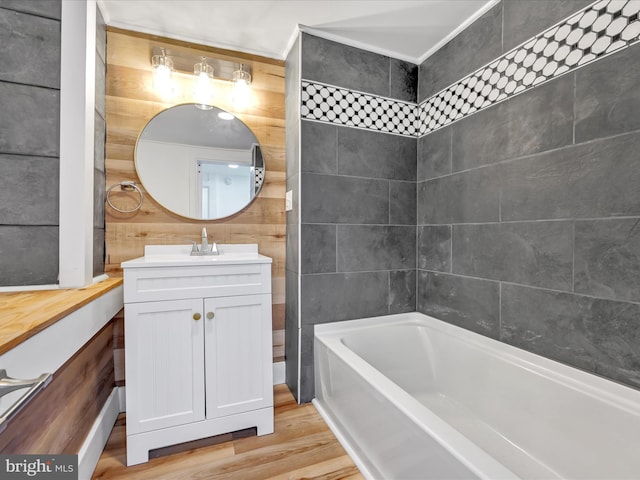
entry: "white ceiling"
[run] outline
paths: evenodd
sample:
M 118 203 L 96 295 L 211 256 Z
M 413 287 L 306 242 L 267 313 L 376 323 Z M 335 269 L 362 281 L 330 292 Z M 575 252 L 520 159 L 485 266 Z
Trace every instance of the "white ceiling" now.
M 280 59 L 284 59 L 300 27 L 304 31 L 333 40 L 418 64 L 498 1 L 496 0 L 261 0 L 97 0 L 108 25 L 192 42 Z

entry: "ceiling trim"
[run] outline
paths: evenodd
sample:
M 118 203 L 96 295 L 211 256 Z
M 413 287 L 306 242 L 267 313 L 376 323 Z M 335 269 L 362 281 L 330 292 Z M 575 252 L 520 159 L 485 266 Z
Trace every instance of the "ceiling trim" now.
M 468 18 L 449 34 L 418 58 L 416 61 L 418 65 L 422 64 L 425 60 L 437 52 L 441 48 L 449 42 L 479 18 L 500 2 L 502 0 L 489 0 L 484 6 Z
M 126 30 L 133 31 L 203 46 L 250 54 L 279 61 L 285 61 L 300 33 L 304 32 L 321 38 L 386 56 L 419 65 L 458 35 L 476 20 L 502 0 L 487 0 L 483 6 L 444 38 L 418 58 L 408 55 L 403 55 L 397 52 L 374 46 L 360 41 L 348 39 L 340 35 L 332 33 L 322 29 L 299 24 L 295 26 L 291 33 L 285 49 L 281 52 L 267 51 L 256 49 L 241 48 L 236 45 L 219 42 L 208 42 L 201 38 L 185 35 L 170 33 L 129 23 L 111 19 L 103 0 L 96 0 L 107 25 Z
M 485 5 L 468 18 L 449 34 L 427 51 L 419 57 L 406 56 L 393 51 L 375 47 L 363 42 L 347 39 L 339 35 L 328 32 L 321 29 L 299 24 L 294 30 L 283 53 L 283 59 L 286 59 L 300 33 L 307 33 L 321 38 L 368 51 L 415 64 L 419 66 L 428 58 L 434 54 L 440 49 L 493 7 L 498 4 L 502 0 L 488 0 Z
M 316 36 L 328 40 L 337 42 L 349 46 L 390 57 L 396 59 L 409 62 L 414 64 L 418 64 L 419 59 L 409 56 L 399 54 L 393 51 L 373 46 L 359 41 L 348 39 L 342 36 L 338 35 L 316 28 L 303 25 L 299 25 L 298 27 L 301 32 Z

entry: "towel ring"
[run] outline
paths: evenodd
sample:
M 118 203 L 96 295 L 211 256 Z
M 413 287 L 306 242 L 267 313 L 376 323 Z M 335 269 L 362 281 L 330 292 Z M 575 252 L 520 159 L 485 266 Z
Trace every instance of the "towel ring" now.
M 144 195 L 142 191 L 138 185 L 133 181 L 123 181 L 109 187 L 106 193 L 106 201 L 110 207 L 118 212 L 123 213 L 132 213 L 140 209 L 143 203 Z M 132 209 L 128 210 L 125 210 L 115 207 L 112 203 L 110 199 L 110 195 L 113 189 L 118 186 L 120 186 L 121 191 L 137 191 L 140 197 L 138 205 Z

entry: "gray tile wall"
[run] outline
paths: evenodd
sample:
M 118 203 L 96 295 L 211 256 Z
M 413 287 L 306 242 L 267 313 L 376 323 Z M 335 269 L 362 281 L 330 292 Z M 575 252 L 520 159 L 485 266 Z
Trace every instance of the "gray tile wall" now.
M 300 209 L 301 235 L 299 247 L 300 261 L 301 379 L 299 397 L 300 401 L 309 401 L 313 396 L 313 326 L 322 323 L 415 310 L 416 294 L 416 139 L 408 137 L 302 120 L 300 135 Z M 303 34 L 301 78 L 401 100 L 416 102 L 417 66 L 387 57 Z
M 300 335 L 298 295 L 300 278 L 299 251 L 300 243 L 299 233 L 300 215 L 299 201 L 300 197 L 299 185 L 300 177 L 300 42 L 299 37 L 286 58 L 285 78 L 286 138 L 286 189 L 293 193 L 293 210 L 286 212 L 287 231 L 286 245 L 285 340 L 286 383 L 296 398 L 299 398 L 299 386 L 298 382 L 299 366 L 299 339 Z
M 93 276 L 104 274 L 105 252 L 105 194 L 106 190 L 105 167 L 106 119 L 106 94 L 105 90 L 106 74 L 106 24 L 99 8 L 97 8 L 96 29 L 96 75 L 95 98 L 95 132 L 94 155 L 94 189 L 93 262 Z
M 419 66 L 418 95 L 418 103 L 456 82 L 505 53 L 593 2 L 592 0 L 503 0 L 480 17 L 472 24 L 437 51 Z
M 499 340 L 640 389 L 640 172 L 637 153 L 640 149 L 640 45 L 635 45 L 419 139 L 417 173 L 418 185 L 417 310 Z M 499 55 L 590 3 L 583 1 L 538 1 L 505 0 L 420 66 L 420 99 L 457 80 L 480 65 L 469 60 Z M 476 45 L 466 42 L 468 37 L 479 37 Z
M 0 66 L 0 103 L 2 107 L 0 118 L 0 177 L 2 181 L 0 192 L 0 286 L 55 284 L 58 276 L 59 174 L 59 125 L 60 53 L 60 18 L 61 4 L 59 0 L 26 2 L 13 0 L 0 0 Z

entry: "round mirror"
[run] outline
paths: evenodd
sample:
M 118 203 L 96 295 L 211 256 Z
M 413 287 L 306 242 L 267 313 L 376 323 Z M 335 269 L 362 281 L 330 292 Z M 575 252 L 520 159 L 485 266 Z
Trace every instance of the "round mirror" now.
M 147 193 L 168 210 L 185 217 L 202 220 L 213 220 L 233 215 L 247 206 L 258 194 L 262 186 L 265 172 L 263 159 L 257 139 L 246 125 L 232 114 L 216 107 L 206 110 L 199 108 L 194 104 L 182 104 L 162 111 L 149 121 L 138 138 L 135 149 L 135 165 L 139 178 Z

